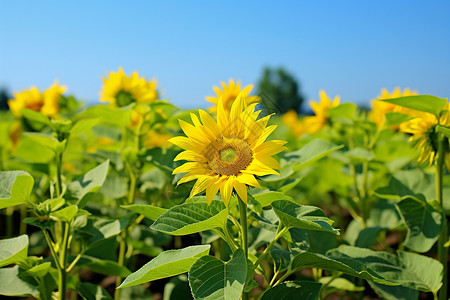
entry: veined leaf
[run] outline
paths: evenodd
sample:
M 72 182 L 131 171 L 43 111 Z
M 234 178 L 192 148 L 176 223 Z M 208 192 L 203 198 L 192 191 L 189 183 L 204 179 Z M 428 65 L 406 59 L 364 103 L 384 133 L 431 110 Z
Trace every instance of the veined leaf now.
M 65 140 L 61 142 L 59 141 L 54 137 L 53 136 L 41 133 L 34 133 L 28 132 L 23 134 L 26 136 L 31 140 L 44 146 L 52 150 L 56 153 L 60 153 L 64 150 L 67 140 Z
M 228 211 L 222 201 L 213 200 L 211 204 L 197 202 L 184 204 L 173 207 L 162 214 L 151 226 L 152 229 L 172 235 L 186 235 L 212 229 L 225 226 L 224 225 L 228 215 Z
M 75 205 L 71 205 L 64 208 L 51 213 L 50 215 L 60 221 L 68 223 L 71 222 L 78 212 L 78 207 Z
M 272 288 L 265 292 L 261 300 L 286 300 L 291 299 L 314 300 L 319 300 L 320 292 L 322 285 L 321 283 L 310 281 L 287 281 Z
M 71 134 L 76 134 L 88 131 L 89 130 L 94 126 L 100 122 L 100 119 L 98 118 L 86 118 L 88 119 L 83 119 L 76 122 L 75 124 L 71 129 Z
M 121 207 L 137 213 L 142 215 L 147 218 L 151 220 L 155 220 L 160 217 L 163 213 L 167 211 L 167 209 L 151 205 L 145 205 L 134 204 L 130 205 L 122 205 Z
M 53 127 L 51 122 L 49 118 L 38 112 L 28 109 L 23 109 L 22 108 L 21 113 L 25 118 L 29 120 L 34 121 Z
M 390 126 L 397 125 L 410 120 L 414 118 L 410 116 L 402 113 L 396 112 L 389 112 L 385 114 L 386 124 L 386 125 Z
M 329 219 L 321 209 L 317 207 L 301 205 L 290 201 L 284 200 L 277 200 L 272 203 L 272 207 L 280 220 L 285 227 L 290 228 L 299 228 L 311 230 L 315 230 L 331 232 L 339 236 L 339 231 L 330 225 L 334 222 Z
M 280 200 L 288 200 L 293 201 L 293 198 L 289 196 L 284 193 L 275 191 L 269 191 L 267 192 L 260 193 L 258 194 L 252 195 L 255 200 L 259 202 L 262 207 L 264 207 L 270 205 L 273 201 Z
M 396 204 L 399 211 L 402 216 L 408 231 L 408 233 L 404 245 L 417 252 L 426 252 L 430 250 L 439 237 L 445 216 L 437 201 L 432 201 L 428 202 L 425 200 L 414 197 L 406 197 Z
M 128 276 L 118 288 L 123 288 L 133 286 L 159 279 L 178 275 L 187 272 L 194 262 L 203 256 L 208 255 L 210 247 L 210 245 L 201 245 L 199 246 L 192 246 L 177 250 L 169 250 L 162 253 L 153 259 L 137 271 Z
M 39 290 L 38 286 L 33 285 L 23 280 L 19 276 L 20 272 L 19 272 L 19 266 L 15 266 L 11 268 L 4 268 L 0 269 L 0 295 L 11 296 L 30 296 L 35 297 L 39 295 Z
M 34 180 L 32 176 L 26 172 L 22 171 L 9 171 L 5 172 L 0 172 L 0 209 L 9 207 L 21 204 L 27 202 L 31 193 L 34 184 Z
M 239 299 L 245 284 L 247 273 L 247 268 L 245 268 L 247 263 L 243 249 L 237 249 L 230 261 L 226 262 L 226 263 L 212 256 L 203 256 L 193 264 L 189 270 L 189 281 L 192 293 L 196 300 L 217 299 Z
M 71 195 L 76 198 L 80 201 L 86 194 L 90 192 L 94 192 L 98 191 L 104 183 L 108 170 L 109 164 L 109 160 L 107 160 L 102 163 L 89 171 L 85 174 L 79 179 L 70 183 L 68 186 L 68 191 L 69 189 Z
M 20 235 L 22 236 L 6 239 L 0 240 L 0 267 L 6 266 L 13 263 L 21 262 L 25 261 L 26 257 L 27 257 L 28 251 L 29 240 L 27 235 Z
M 414 95 L 416 96 L 398 97 L 400 98 L 381 100 L 383 101 L 394 104 L 413 109 L 433 114 L 438 118 L 441 111 L 442 111 L 447 103 L 447 99 L 445 99 L 430 95 Z

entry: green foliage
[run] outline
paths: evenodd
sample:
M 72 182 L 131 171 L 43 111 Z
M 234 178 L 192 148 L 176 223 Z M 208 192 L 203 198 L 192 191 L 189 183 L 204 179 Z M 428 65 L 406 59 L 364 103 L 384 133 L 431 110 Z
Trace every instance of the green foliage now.
M 209 245 L 203 245 L 199 246 L 191 246 L 183 249 L 175 250 L 169 250 L 162 253 L 156 257 L 137 271 L 128 276 L 118 288 L 124 288 L 156 280 L 181 274 L 187 272 L 189 269 L 199 258 L 208 254 L 210 247 Z
M 8 172 L 0 172 L 0 209 L 17 205 L 24 203 L 28 201 L 33 187 L 34 181 L 32 176 L 26 172 L 22 171 L 10 171 Z
M 413 109 L 434 114 L 438 119 L 441 112 L 444 108 L 447 103 L 447 99 L 440 98 L 435 96 L 427 95 L 418 95 L 416 96 L 410 96 L 384 100 L 383 101 Z
M 25 262 L 28 252 L 29 240 L 27 235 L 21 235 L 21 236 L 13 238 L 0 240 L 0 268 L 8 265 L 14 263 L 20 263 Z
M 246 258 L 242 249 L 238 249 L 233 255 L 230 261 L 226 262 L 226 263 L 212 256 L 203 256 L 194 263 L 189 270 L 189 281 L 192 293 L 196 300 L 205 299 L 239 299 L 244 287 L 245 282 L 247 275 L 247 269 L 241 266 L 246 266 Z
M 288 281 L 278 285 L 264 293 L 262 300 L 282 300 L 297 299 L 314 300 L 318 300 L 320 295 L 320 291 L 323 284 L 319 283 L 308 281 Z

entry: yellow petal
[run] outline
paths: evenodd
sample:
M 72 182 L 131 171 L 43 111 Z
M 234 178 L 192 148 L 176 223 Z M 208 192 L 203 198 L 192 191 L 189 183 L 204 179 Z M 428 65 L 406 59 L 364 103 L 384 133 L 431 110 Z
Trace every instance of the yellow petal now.
M 234 183 L 234 188 L 239 196 L 243 202 L 247 204 L 247 190 L 246 185 L 236 180 Z

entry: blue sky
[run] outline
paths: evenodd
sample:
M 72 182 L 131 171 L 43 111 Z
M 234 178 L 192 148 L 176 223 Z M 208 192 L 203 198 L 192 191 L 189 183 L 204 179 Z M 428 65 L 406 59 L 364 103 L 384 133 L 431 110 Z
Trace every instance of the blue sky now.
M 382 87 L 392 89 L 396 86 L 413 88 L 424 94 L 432 94 L 446 98 L 450 96 L 450 1 L 247 1 L 243 3 L 235 1 L 30 1 L 0 1 L 0 8 L 0 86 L 5 86 L 12 90 L 20 90 L 35 85 L 43 89 L 48 87 L 56 78 L 78 97 L 93 103 L 97 101 L 102 82 L 100 77 L 122 65 L 127 73 L 137 70 L 142 75 L 149 78 L 156 77 L 164 96 L 183 108 L 206 107 L 204 96 L 213 95 L 212 86 L 230 78 L 240 79 L 245 84 L 256 83 L 260 77 L 264 66 L 284 67 L 300 80 L 302 93 L 309 99 L 317 99 L 319 89 L 325 89 L 329 95 L 341 94 L 341 100 L 364 104 L 377 95 Z

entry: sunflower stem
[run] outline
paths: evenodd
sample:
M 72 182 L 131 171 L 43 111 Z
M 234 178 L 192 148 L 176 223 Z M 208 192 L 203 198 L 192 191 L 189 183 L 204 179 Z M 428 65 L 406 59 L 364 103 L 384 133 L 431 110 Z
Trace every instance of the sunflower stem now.
M 239 196 L 238 197 L 240 217 L 240 221 L 242 233 L 242 246 L 245 256 L 247 262 L 248 260 L 248 231 L 247 210 L 247 206 Z M 242 295 L 242 300 L 247 300 L 248 298 L 248 293 L 243 292 Z M 247 266 L 244 267 L 247 268 Z
M 444 212 L 443 228 L 441 231 L 438 242 L 438 254 L 439 260 L 442 264 L 444 268 L 443 271 L 443 284 L 439 292 L 439 300 L 447 300 L 447 279 L 448 265 L 447 261 L 448 255 L 448 248 L 444 246 L 448 239 L 447 226 L 447 221 L 444 208 L 443 207 L 443 188 L 442 184 L 443 176 L 443 171 L 445 154 L 444 147 L 444 138 L 442 134 L 438 132 L 438 149 L 437 158 L 435 162 L 436 166 L 436 191 L 437 199 L 440 204 L 442 209 Z

